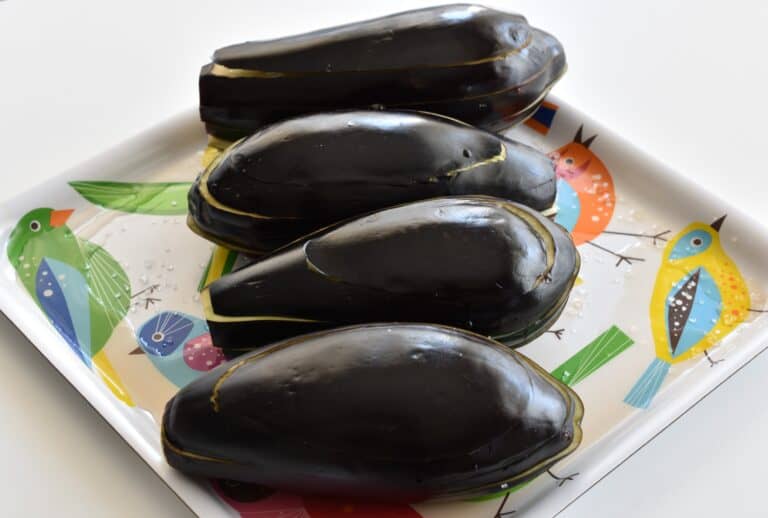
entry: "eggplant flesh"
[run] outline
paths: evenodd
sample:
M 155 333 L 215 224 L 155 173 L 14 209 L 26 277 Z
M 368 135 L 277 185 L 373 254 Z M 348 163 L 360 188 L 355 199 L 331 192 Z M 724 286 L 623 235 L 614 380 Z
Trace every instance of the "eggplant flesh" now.
M 226 139 L 235 139 L 249 134 L 266 124 L 303 114 L 347 108 L 417 109 L 441 113 L 487 129 L 496 130 L 520 121 L 532 113 L 552 86 L 565 71 L 566 63 L 562 46 L 554 37 L 529 25 L 524 17 L 475 5 L 457 4 L 422 9 L 280 39 L 239 44 L 216 50 L 211 63 L 202 68 L 199 81 L 201 117 L 210 134 Z
M 201 295 L 213 342 L 224 349 L 251 349 L 299 334 L 346 325 L 378 321 L 427 322 L 459 327 L 504 340 L 511 346 L 520 346 L 543 333 L 561 313 L 579 270 L 579 255 L 568 233 L 563 228 L 525 206 L 482 195 L 432 199 L 394 207 L 334 225 L 304 238 L 210 284 Z
M 247 482 L 292 492 L 411 502 L 437 498 L 462 498 L 496 492 L 536 477 L 579 447 L 583 406 L 577 395 L 526 357 L 484 337 L 456 329 L 433 325 L 384 323 L 350 327 L 294 338 L 219 366 L 185 387 L 167 405 L 163 419 L 163 446 L 168 463 L 188 474 Z
M 228 247 L 256 254 L 263 253 L 288 243 L 314 230 L 346 218 L 403 203 L 441 196 L 475 194 L 489 195 L 522 203 L 538 210 L 546 210 L 554 205 L 556 178 L 551 159 L 533 148 L 444 117 L 414 112 L 345 111 L 313 115 L 277 123 L 235 144 L 209 166 L 193 185 L 189 195 L 190 227 L 205 237 Z

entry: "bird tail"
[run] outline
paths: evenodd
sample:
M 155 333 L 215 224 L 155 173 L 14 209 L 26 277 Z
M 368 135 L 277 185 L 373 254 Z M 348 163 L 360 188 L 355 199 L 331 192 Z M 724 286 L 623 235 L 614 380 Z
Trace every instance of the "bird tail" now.
M 105 384 L 115 396 L 129 406 L 136 406 L 111 363 L 102 348 L 93 358 L 93 365 Z
M 655 358 L 650 364 L 632 388 L 625 398 L 624 402 L 634 407 L 643 409 L 648 408 L 651 402 L 660 388 L 669 371 L 670 367 L 669 363 L 660 359 Z

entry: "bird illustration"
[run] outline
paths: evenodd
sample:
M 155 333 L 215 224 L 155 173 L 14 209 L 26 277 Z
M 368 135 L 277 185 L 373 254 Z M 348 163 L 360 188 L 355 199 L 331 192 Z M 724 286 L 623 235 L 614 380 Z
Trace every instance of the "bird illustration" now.
M 21 218 L 11 233 L 8 244 L 7 254 L 23 285 L 54 327 L 83 362 L 89 367 L 95 369 L 111 391 L 126 404 L 133 406 L 133 402 L 103 350 L 114 329 L 126 315 L 130 305 L 130 285 L 128 277 L 115 259 L 101 247 L 76 236 L 66 224 L 73 210 L 54 210 L 50 208 L 39 208 L 29 212 Z
M 573 141 L 550 153 L 551 157 L 555 163 L 556 174 L 558 178 L 556 202 L 559 210 L 555 220 L 571 232 L 576 245 L 592 240 L 605 230 L 612 217 L 616 200 L 612 177 L 602 160 L 588 148 L 597 136 L 596 134 L 582 141 L 583 126 L 580 126 Z
M 672 364 L 683 362 L 703 352 L 712 366 L 714 363 L 706 351 L 735 329 L 748 316 L 750 298 L 747 286 L 737 267 L 722 247 L 719 234 L 725 215 L 708 225 L 700 222 L 692 223 L 672 239 L 665 248 L 650 303 L 650 321 L 656 356 L 623 401 L 638 408 L 647 408 L 662 384 Z
M 583 140 L 583 124 L 578 129 L 573 141 L 548 154 L 555 164 L 556 174 L 558 178 L 556 204 L 559 210 L 554 220 L 570 232 L 576 245 L 587 243 L 618 258 L 617 266 L 623 262 L 630 264 L 634 261 L 643 261 L 643 258 L 627 256 L 611 250 L 592 241 L 602 233 L 625 235 L 650 238 L 655 242 L 659 240 L 664 241 L 667 231 L 654 235 L 623 232 L 615 232 L 606 230 L 613 216 L 616 203 L 615 187 L 611 174 L 600 158 L 589 148 L 598 135 L 594 135 Z
M 136 337 L 139 347 L 133 354 L 145 353 L 155 366 L 167 379 L 180 388 L 192 381 L 201 374 L 210 370 L 225 361 L 225 356 L 221 349 L 213 346 L 206 322 L 201 319 L 184 313 L 173 311 L 163 311 L 143 323 L 136 332 Z

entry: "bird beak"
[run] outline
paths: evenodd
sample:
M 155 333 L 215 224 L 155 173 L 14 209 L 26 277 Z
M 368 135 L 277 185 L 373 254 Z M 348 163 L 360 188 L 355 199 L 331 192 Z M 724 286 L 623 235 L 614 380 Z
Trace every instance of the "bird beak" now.
M 64 210 L 53 210 L 50 215 L 50 225 L 55 228 L 63 226 L 69 218 L 74 211 L 74 209 L 66 209 Z
M 722 225 L 727 216 L 728 215 L 724 215 L 712 222 L 710 225 L 715 231 L 719 232 Z
M 129 354 L 130 355 L 141 355 L 145 354 L 143 350 L 139 347 L 135 348 L 137 349 L 132 350 Z

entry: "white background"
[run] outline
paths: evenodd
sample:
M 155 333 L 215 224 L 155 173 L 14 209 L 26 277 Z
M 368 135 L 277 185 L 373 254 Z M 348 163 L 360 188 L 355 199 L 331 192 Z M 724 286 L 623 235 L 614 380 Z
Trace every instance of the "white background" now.
M 429 4 L 415 1 L 227 2 L 134 0 L 130 2 L 0 0 L 0 158 L 0 203 L 169 116 L 196 104 L 198 70 L 216 47 L 245 40 L 274 37 Z M 686 175 L 750 210 L 757 219 L 768 220 L 768 169 L 761 150 L 768 146 L 765 122 L 768 118 L 768 4 L 733 1 L 727 3 L 662 1 L 624 2 L 519 0 L 487 2 L 496 7 L 525 14 L 533 24 L 556 34 L 565 45 L 570 69 L 554 92 Z M 18 332 L 0 316 L 0 516 L 190 516 L 184 506 Z M 764 469 L 768 455 L 767 353 L 745 368 L 560 515 L 568 518 L 714 516 L 766 516 Z

